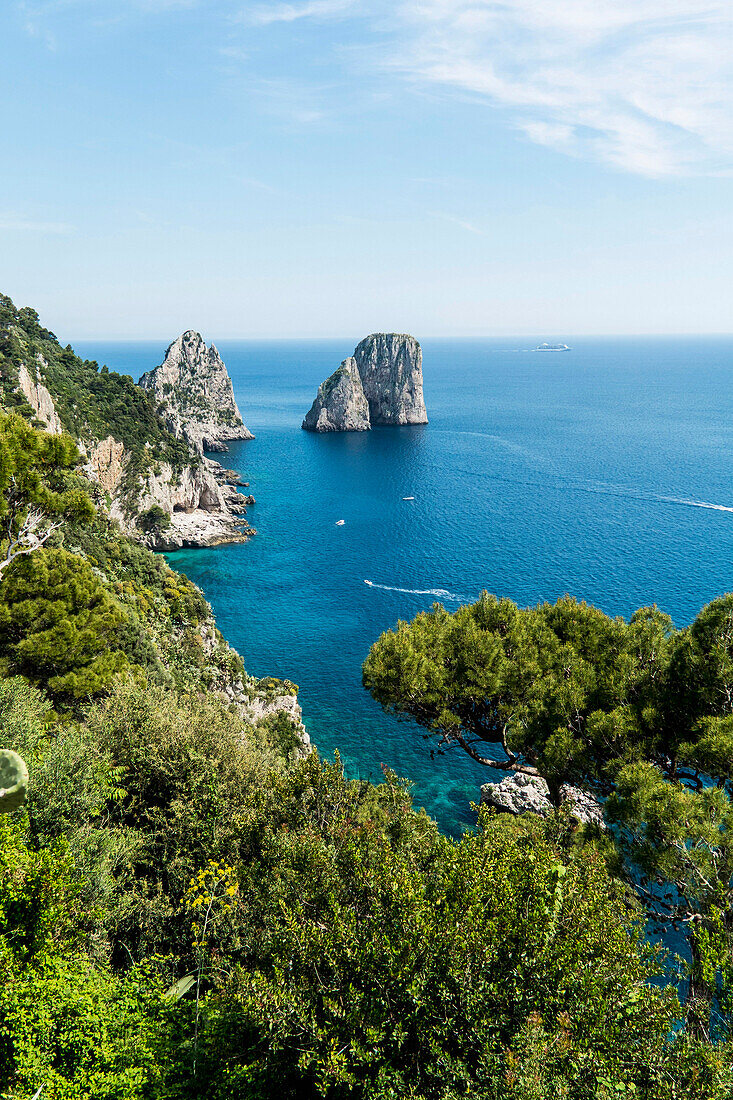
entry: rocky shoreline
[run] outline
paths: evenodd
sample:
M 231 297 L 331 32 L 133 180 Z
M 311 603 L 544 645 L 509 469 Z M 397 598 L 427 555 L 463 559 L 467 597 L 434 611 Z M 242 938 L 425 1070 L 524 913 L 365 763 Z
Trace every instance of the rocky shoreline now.
M 498 782 L 489 782 L 482 785 L 480 803 L 500 812 L 519 816 L 525 813 L 532 813 L 542 817 L 550 817 L 555 808 L 550 798 L 549 786 L 543 777 L 514 772 Z M 594 825 L 602 830 L 606 829 L 602 804 L 589 793 L 568 784 L 563 784 L 560 790 L 560 803 L 570 817 L 583 824 Z
M 149 548 L 158 551 L 171 551 L 181 549 L 211 547 L 221 545 L 246 542 L 258 532 L 247 522 L 247 508 L 255 504 L 255 496 L 239 493 L 238 487 L 249 488 L 236 471 L 227 469 L 212 459 L 204 458 L 205 468 L 217 486 L 216 502 L 219 506 L 186 508 L 175 507 L 170 516 L 170 525 L 163 530 L 151 533 L 145 540 Z
M 302 718 L 302 710 L 298 702 L 298 687 L 290 681 L 272 677 L 257 678 L 244 674 L 234 679 L 228 679 L 217 687 L 218 694 L 247 721 L 256 726 L 269 718 L 282 714 L 290 721 L 293 731 L 293 754 L 298 757 L 306 757 L 314 749 Z M 203 652 L 210 658 L 222 644 L 230 653 L 237 653 L 219 634 L 213 616 L 201 625 L 199 630 Z

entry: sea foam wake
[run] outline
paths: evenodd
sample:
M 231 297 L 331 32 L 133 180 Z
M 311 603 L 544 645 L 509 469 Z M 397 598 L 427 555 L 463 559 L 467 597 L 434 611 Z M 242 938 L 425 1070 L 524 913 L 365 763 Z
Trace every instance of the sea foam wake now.
M 418 590 L 400 587 L 384 585 L 365 579 L 363 583 L 372 588 L 412 595 L 432 595 L 437 598 L 459 602 L 469 602 L 461 596 L 452 593 L 444 589 L 436 589 Z
M 657 499 L 662 502 L 698 508 L 727 512 L 733 512 L 733 507 L 708 502 L 679 498 L 659 496 Z
M 722 512 L 733 513 L 733 507 L 721 504 L 695 499 L 664 495 L 633 488 L 592 481 L 585 484 L 578 484 L 573 486 L 579 490 L 594 493 L 618 496 L 625 496 L 642 501 L 711 510 Z

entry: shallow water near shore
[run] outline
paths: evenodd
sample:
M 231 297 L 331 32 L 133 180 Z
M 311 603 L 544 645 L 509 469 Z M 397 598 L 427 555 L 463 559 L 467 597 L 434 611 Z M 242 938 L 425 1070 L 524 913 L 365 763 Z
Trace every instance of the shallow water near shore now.
M 441 756 L 416 726 L 386 716 L 361 687 L 361 662 L 380 632 L 440 600 L 451 610 L 487 589 L 524 605 L 570 593 L 623 617 L 642 605 L 656 603 L 683 626 L 711 599 L 733 587 L 733 337 L 568 339 L 572 352 L 540 355 L 527 350 L 544 338 L 423 342 L 427 426 L 319 436 L 299 430 L 319 384 L 353 350 L 353 341 L 216 342 L 233 379 L 238 404 L 255 440 L 233 445 L 222 461 L 240 471 L 257 501 L 247 517 L 259 534 L 246 544 L 169 554 L 169 561 L 202 587 L 228 640 L 240 651 L 251 674 L 286 677 L 299 684 L 304 717 L 313 739 L 324 756 L 338 748 L 350 775 L 378 779 L 383 764 L 414 781 L 414 797 L 448 832 L 457 833 L 476 819 L 469 805 L 491 774 L 453 750 Z M 79 353 L 135 377 L 163 360 L 163 344 L 77 342 Z

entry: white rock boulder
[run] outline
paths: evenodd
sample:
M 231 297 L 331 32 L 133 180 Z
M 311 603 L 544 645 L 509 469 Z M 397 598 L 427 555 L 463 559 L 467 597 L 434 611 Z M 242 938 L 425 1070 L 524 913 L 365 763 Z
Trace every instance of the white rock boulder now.
M 554 810 L 546 781 L 541 777 L 517 772 L 507 776 L 499 782 L 490 782 L 482 785 L 480 802 L 502 812 L 507 812 L 516 815 L 531 813 L 547 818 Z M 602 806 L 593 796 L 576 787 L 564 783 L 560 792 L 561 805 L 566 808 L 570 816 L 584 824 L 594 824 L 605 830 Z

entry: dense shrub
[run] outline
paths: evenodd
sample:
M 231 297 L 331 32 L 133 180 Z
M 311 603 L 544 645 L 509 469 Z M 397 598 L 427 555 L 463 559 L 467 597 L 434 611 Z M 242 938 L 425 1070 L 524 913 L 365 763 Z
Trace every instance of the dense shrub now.
M 97 694 L 109 688 L 115 676 L 127 667 L 127 661 L 119 646 L 120 633 L 126 621 L 124 612 L 108 593 L 89 565 L 77 556 L 60 549 L 44 549 L 15 563 L 3 578 L 0 588 L 0 661 L 6 673 L 20 673 L 33 682 L 43 684 L 54 699 L 69 702 Z

